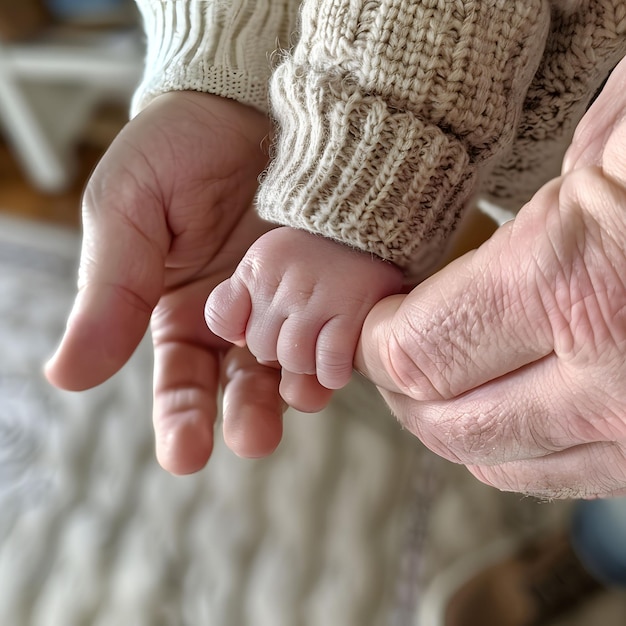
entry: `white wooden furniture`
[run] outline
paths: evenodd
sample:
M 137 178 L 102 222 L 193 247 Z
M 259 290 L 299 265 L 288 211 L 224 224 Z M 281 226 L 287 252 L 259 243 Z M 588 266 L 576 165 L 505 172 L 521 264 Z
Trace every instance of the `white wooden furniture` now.
M 142 36 L 138 30 L 131 29 L 107 31 L 91 30 L 81 31 L 57 28 L 47 31 L 36 40 L 17 44 L 0 44 L 0 126 L 33 185 L 46 192 L 59 192 L 71 183 L 74 171 L 74 150 L 78 136 L 96 105 L 104 99 L 129 98 L 140 78 L 143 61 Z

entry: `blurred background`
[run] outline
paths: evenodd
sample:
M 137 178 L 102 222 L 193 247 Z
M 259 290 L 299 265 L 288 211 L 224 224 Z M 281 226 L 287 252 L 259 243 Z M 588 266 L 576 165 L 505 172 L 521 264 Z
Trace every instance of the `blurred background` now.
M 522 536 L 561 527 L 568 512 L 568 503 L 543 504 L 511 494 L 500 494 L 479 484 L 461 468 L 439 461 L 396 424 L 374 390 L 356 378 L 321 415 L 288 413 L 284 441 L 272 458 L 257 462 L 238 459 L 225 448 L 218 432 L 215 453 L 204 472 L 177 479 L 160 470 L 154 458 L 150 411 L 151 353 L 146 341 L 119 375 L 92 391 L 73 395 L 50 388 L 40 370 L 58 341 L 74 296 L 80 239 L 80 195 L 90 172 L 128 117 L 129 100 L 142 72 L 143 38 L 136 8 L 131 0 L 0 0 L 0 624 L 8 626 L 283 626 L 438 626 L 436 622 L 418 624 L 419 607 L 436 575 L 485 546 L 502 546 Z M 624 624 L 623 601 L 608 598 L 559 624 Z
M 63 223 L 76 224 L 76 204 L 70 195 L 79 191 L 91 166 L 127 119 L 129 97 L 141 74 L 143 55 L 139 21 L 135 4 L 129 0 L 25 0 L 18 2 L 0 0 L 0 126 L 4 139 L 2 147 L 2 193 L 18 193 L 15 166 L 26 183 L 40 193 L 53 194 L 55 200 L 44 210 L 37 209 L 34 199 L 31 210 L 43 219 L 60 219 Z M 61 207 L 66 200 L 73 210 Z M 15 202 L 0 203 L 15 207 Z M 29 190 L 24 186 L 24 198 Z

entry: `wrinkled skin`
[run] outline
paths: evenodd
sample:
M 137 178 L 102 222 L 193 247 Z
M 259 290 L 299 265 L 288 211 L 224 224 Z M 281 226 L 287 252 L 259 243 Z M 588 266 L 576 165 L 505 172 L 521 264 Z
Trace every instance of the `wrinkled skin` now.
M 407 297 L 393 296 L 375 306 L 365 324 L 355 366 L 376 383 L 401 423 L 439 455 L 466 466 L 480 480 L 498 488 L 551 498 L 619 495 L 626 493 L 626 91 L 626 59 L 617 67 L 604 90 L 580 124 L 563 164 L 562 176 L 543 187 L 512 221 L 503 226 L 480 248 L 461 257 L 413 290 Z

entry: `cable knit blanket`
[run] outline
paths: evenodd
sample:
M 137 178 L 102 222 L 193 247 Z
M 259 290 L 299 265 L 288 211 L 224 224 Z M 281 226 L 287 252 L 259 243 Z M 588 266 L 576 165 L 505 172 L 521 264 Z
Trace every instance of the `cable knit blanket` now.
M 373 389 L 358 378 L 320 415 L 286 414 L 284 440 L 272 458 L 253 461 L 238 459 L 224 447 L 218 435 L 214 456 L 202 473 L 178 479 L 162 471 L 154 459 L 150 412 L 151 354 L 147 341 L 118 375 L 94 390 L 78 394 L 60 392 L 43 381 L 41 366 L 60 336 L 74 293 L 79 240 L 76 234 L 7 218 L 0 213 L 0 608 L 1 626 L 438 626 L 418 623 L 419 605 L 431 580 L 460 556 L 499 538 L 515 535 L 562 516 L 563 509 L 496 492 L 477 483 L 462 469 L 437 459 L 399 427 Z M 607 620 L 577 623 L 624 623 Z

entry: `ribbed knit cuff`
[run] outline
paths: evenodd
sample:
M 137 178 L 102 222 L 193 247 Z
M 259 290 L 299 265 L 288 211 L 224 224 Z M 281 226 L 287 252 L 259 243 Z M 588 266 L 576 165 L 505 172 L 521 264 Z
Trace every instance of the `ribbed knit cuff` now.
M 296 18 L 299 2 L 295 0 L 279 0 L 268 2 L 252 0 L 136 0 L 142 15 L 147 41 L 146 67 L 144 77 L 133 98 L 130 114 L 135 115 L 156 96 L 169 91 L 192 90 L 209 93 L 231 98 L 265 112 L 268 107 L 267 95 L 268 81 L 271 71 L 271 55 L 282 46 L 287 46 Z
M 379 96 L 364 96 L 356 89 L 349 96 L 345 84 L 333 85 L 325 76 L 309 75 L 306 80 L 296 80 L 287 64 L 277 69 L 279 75 L 273 83 L 273 100 L 280 98 L 290 106 L 279 121 L 281 133 L 273 163 L 263 178 L 257 201 L 259 212 L 264 219 L 317 233 L 371 253 L 404 267 L 416 256 L 417 248 L 439 247 L 459 216 L 447 207 L 465 201 L 476 170 L 470 166 L 468 154 L 462 142 L 433 125 L 427 125 L 412 113 L 392 110 Z M 313 101 L 317 106 L 306 107 Z
M 469 0 L 463 2 L 339 0 L 303 0 L 300 39 L 293 52 L 272 74 L 270 97 L 278 131 L 272 163 L 261 184 L 257 203 L 262 218 L 318 233 L 375 254 L 406 269 L 432 260 L 432 256 L 441 252 L 468 201 L 482 167 L 499 154 L 513 139 L 524 95 L 539 62 L 549 23 L 549 4 L 544 0 L 482 2 Z
M 626 54 L 626 3 L 622 0 L 589 0 L 585 2 L 561 2 L 553 4 L 551 26 L 543 58 L 527 93 L 517 134 L 510 151 L 500 159 L 486 182 L 485 194 L 491 202 L 514 212 L 518 211 L 544 183 L 560 175 L 563 157 L 570 143 L 577 125 L 603 82 L 611 71 Z

